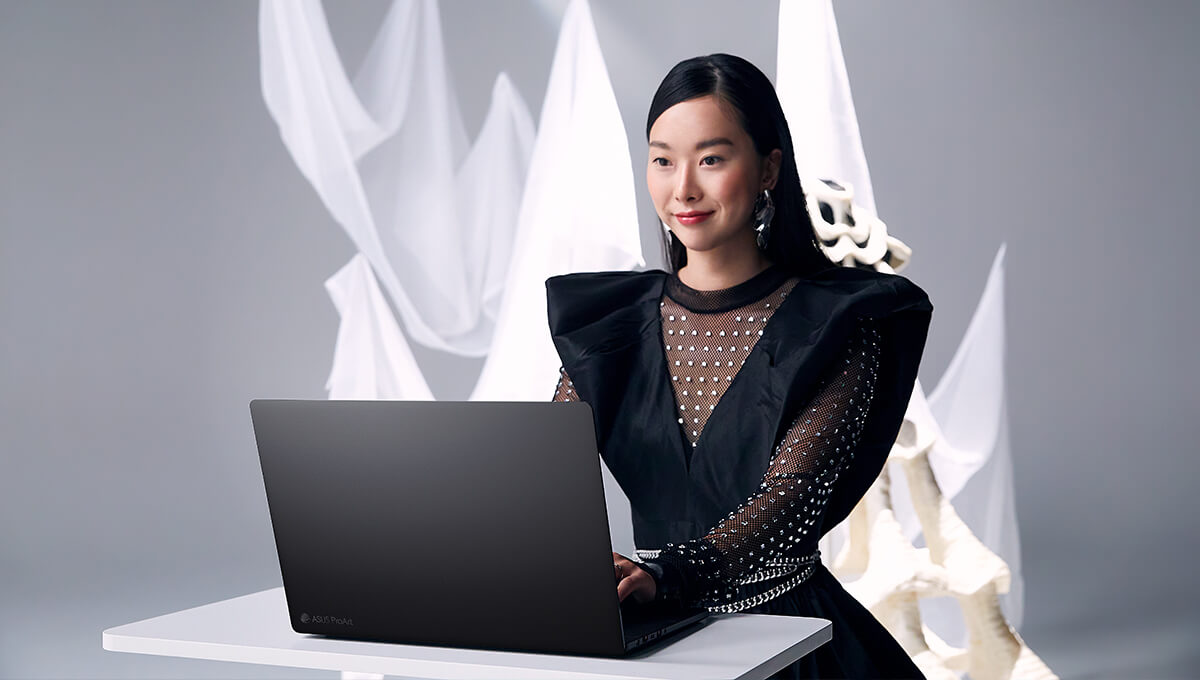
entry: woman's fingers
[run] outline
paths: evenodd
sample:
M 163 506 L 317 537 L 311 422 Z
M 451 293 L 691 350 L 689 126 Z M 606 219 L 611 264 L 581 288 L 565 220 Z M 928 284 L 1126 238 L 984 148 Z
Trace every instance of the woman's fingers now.
M 632 596 L 636 602 L 642 603 L 654 600 L 656 587 L 652 577 L 643 570 L 635 566 L 617 583 L 617 592 L 619 601 L 623 602 L 627 597 Z
M 617 584 L 617 593 L 620 602 L 624 602 L 625 599 L 632 594 L 636 588 L 636 584 L 632 583 L 633 579 L 631 578 L 624 578 Z
M 636 568 L 632 561 L 616 552 L 613 552 L 614 573 L 615 577 L 618 581 L 622 580 L 624 577 L 632 574 Z
M 655 598 L 656 585 L 651 575 L 639 567 L 631 560 L 613 551 L 614 573 L 617 582 L 617 590 L 619 601 L 623 602 L 628 597 L 632 595 L 635 601 L 640 603 L 649 601 Z

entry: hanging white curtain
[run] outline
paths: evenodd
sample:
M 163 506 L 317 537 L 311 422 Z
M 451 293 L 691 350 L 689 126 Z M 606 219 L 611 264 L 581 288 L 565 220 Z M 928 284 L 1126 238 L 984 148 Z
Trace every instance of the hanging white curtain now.
M 415 341 L 437 349 L 472 356 L 484 355 L 490 342 L 494 315 L 483 314 L 480 290 L 500 287 L 507 273 L 464 258 L 469 234 L 484 230 L 507 242 L 514 230 L 516 199 L 510 191 L 508 205 L 484 214 L 489 224 L 467 225 L 455 183 L 468 151 L 467 137 L 447 75 L 436 3 L 432 0 L 399 0 L 393 4 L 352 86 L 347 79 L 331 38 L 321 4 L 317 1 L 263 0 L 260 11 L 261 72 L 264 98 L 299 169 L 308 178 L 328 209 L 369 261 L 399 313 L 406 330 Z M 505 143 L 480 137 L 484 147 L 512 147 L 517 158 L 495 158 L 501 175 L 515 165 L 518 173 L 513 182 L 519 191 L 533 126 L 525 106 L 509 87 L 496 87 L 503 99 L 494 101 L 492 115 L 505 120 L 491 127 L 492 136 L 511 134 L 517 141 Z
M 787 119 L 793 140 L 800 178 L 832 178 L 853 188 L 855 210 L 862 208 L 876 215 L 872 189 L 831 0 L 782 0 L 780 4 L 777 61 L 776 90 Z
M 393 302 L 408 337 L 429 347 L 462 355 L 487 357 L 471 399 L 547 401 L 553 393 L 559 362 L 549 334 L 544 280 L 553 275 L 578 271 L 624 270 L 643 265 L 631 162 L 625 132 L 586 0 L 572 0 L 564 16 L 537 131 L 522 99 L 503 72 L 496 80 L 489 111 L 478 138 L 470 147 L 446 68 L 440 21 L 435 0 L 395 0 L 353 84 L 346 77 L 318 0 L 262 0 L 260 8 L 261 75 L 264 98 L 292 158 L 360 252 L 325 284 L 341 318 L 327 390 L 333 399 L 430 399 L 434 398 L 375 277 Z M 629 503 L 602 463 L 614 549 L 633 554 Z
M 549 334 L 544 281 L 552 275 L 581 271 L 626 270 L 645 265 L 641 250 L 633 174 L 627 138 L 586 0 L 575 0 L 569 4 L 561 26 L 520 209 L 515 249 L 495 339 L 472 398 L 484 400 L 549 399 L 557 379 L 559 360 Z
M 523 101 L 503 73 L 496 80 L 489 112 L 476 143 L 469 146 L 446 67 L 439 15 L 435 0 L 395 0 L 353 84 L 347 79 L 329 33 L 322 6 L 318 1 L 263 0 L 259 13 L 263 96 L 298 167 L 368 262 L 394 304 L 408 337 L 429 347 L 463 355 L 489 357 L 472 398 L 545 398 L 553 387 L 557 359 L 546 328 L 544 279 L 553 274 L 590 269 L 626 269 L 642 264 L 630 160 L 624 132 L 586 2 L 572 2 L 565 16 L 538 133 Z M 372 398 L 354 356 L 409 356 L 403 334 L 389 334 L 390 350 L 372 350 L 339 342 L 329 383 L 331 393 Z M 429 391 L 415 364 L 377 364 L 378 369 L 404 370 L 401 376 L 379 376 L 376 385 L 401 384 L 398 394 L 424 394 Z M 337 304 L 343 319 L 381 313 L 361 285 Z M 583 192 L 596 191 L 606 199 L 598 204 Z M 340 338 L 377 336 L 339 333 Z
M 341 318 L 337 335 L 334 362 L 326 385 L 330 399 L 376 399 L 433 400 L 432 394 L 365 257 L 359 253 L 337 273 L 326 281 L 326 288 Z

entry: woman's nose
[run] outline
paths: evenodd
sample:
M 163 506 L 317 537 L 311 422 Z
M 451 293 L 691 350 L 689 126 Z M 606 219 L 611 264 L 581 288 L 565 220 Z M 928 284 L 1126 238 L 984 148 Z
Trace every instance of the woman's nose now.
M 694 171 L 690 168 L 685 166 L 679 170 L 675 190 L 675 196 L 676 200 L 682 203 L 687 203 L 692 202 L 700 198 L 700 190 L 695 180 Z

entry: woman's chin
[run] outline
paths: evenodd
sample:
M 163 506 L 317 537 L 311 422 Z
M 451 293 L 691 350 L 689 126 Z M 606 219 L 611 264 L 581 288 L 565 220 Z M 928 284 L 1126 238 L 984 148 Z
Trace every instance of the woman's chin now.
M 706 232 L 698 227 L 693 227 L 686 231 L 675 231 L 676 237 L 689 251 L 702 252 L 713 250 L 732 243 L 735 239 L 722 239 L 710 231 Z
M 712 249 L 714 245 L 707 239 L 694 237 L 690 239 L 686 238 L 681 238 L 677 237 L 681 244 L 682 243 L 687 250 L 691 252 L 704 252 Z

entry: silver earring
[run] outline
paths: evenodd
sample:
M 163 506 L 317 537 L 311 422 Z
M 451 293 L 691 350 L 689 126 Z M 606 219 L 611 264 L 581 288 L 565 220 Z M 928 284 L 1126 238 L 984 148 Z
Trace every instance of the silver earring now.
M 666 236 L 671 236 L 672 232 L 666 223 L 660 219 L 660 223 Z
M 763 250 L 767 249 L 770 236 L 770 225 L 774 215 L 775 209 L 774 203 L 771 197 L 769 190 L 765 189 L 756 199 L 754 209 L 755 220 L 759 224 L 756 228 L 757 235 L 756 239 L 758 247 Z

